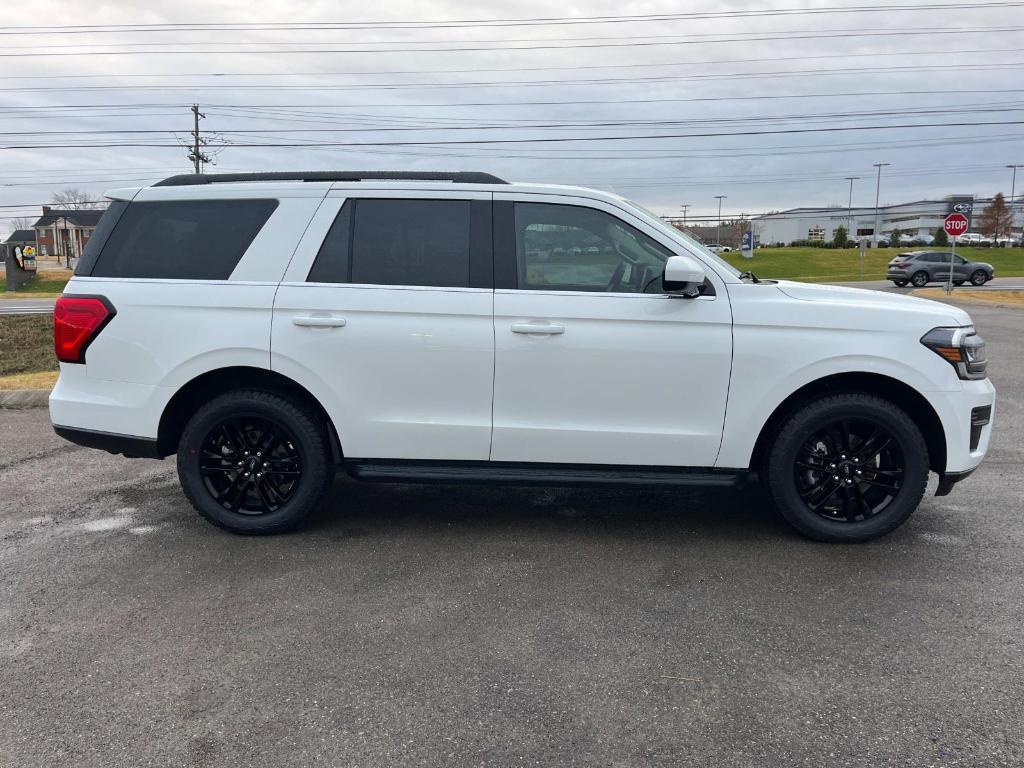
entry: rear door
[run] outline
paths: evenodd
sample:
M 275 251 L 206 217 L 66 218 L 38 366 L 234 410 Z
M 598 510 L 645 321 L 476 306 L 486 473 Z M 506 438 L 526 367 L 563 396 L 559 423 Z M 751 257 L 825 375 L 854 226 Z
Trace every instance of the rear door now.
M 491 407 L 494 359 L 490 192 L 362 192 L 358 194 L 333 191 L 313 221 L 275 299 L 272 337 L 272 367 L 304 385 L 321 401 L 336 425 L 346 458 L 486 460 L 490 451 Z
M 659 240 L 657 232 L 639 218 L 604 202 L 560 196 L 509 196 L 495 192 L 495 332 L 496 354 L 492 461 L 713 467 L 721 442 L 732 357 L 731 309 L 724 283 L 709 269 L 709 290 L 696 300 L 670 297 L 660 291 L 664 261 L 674 252 L 671 241 Z

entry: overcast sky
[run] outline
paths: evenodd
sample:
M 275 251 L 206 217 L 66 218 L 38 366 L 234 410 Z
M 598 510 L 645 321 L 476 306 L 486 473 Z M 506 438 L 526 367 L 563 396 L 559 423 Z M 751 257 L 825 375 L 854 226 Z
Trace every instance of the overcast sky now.
M 390 2 L 182 0 L 144 4 L 126 0 L 39 0 L 0 3 L 0 216 L 0 233 L 9 229 L 10 216 L 38 216 L 38 205 L 66 186 L 101 194 L 106 189 L 144 184 L 191 168 L 182 147 L 192 123 L 188 105 L 198 101 L 216 170 L 353 169 L 483 170 L 514 180 L 578 184 L 612 190 L 667 215 L 689 202 L 692 217 L 717 213 L 716 195 L 726 195 L 722 211 L 732 214 L 847 202 L 848 176 L 855 176 L 854 205 L 875 203 L 875 163 L 884 162 L 882 204 L 961 193 L 1010 193 L 1009 163 L 1024 163 L 1024 2 L 958 0 L 776 0 L 708 2 Z M 872 12 L 836 13 L 827 9 L 880 6 Z M 105 25 L 156 25 L 129 29 Z

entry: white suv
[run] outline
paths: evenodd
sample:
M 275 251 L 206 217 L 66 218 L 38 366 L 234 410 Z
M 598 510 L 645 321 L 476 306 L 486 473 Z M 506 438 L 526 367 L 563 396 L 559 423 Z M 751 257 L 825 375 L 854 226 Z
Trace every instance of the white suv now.
M 270 533 L 295 527 L 325 500 L 338 465 L 362 480 L 550 484 L 736 485 L 756 473 L 787 520 L 807 536 L 830 541 L 863 541 L 895 529 L 919 506 L 930 470 L 938 474 L 940 495 L 978 466 L 988 447 L 995 391 L 987 379 L 984 346 L 966 313 L 952 306 L 879 292 L 764 280 L 740 273 L 659 218 L 614 195 L 578 188 L 507 183 L 488 174 L 310 173 L 173 177 L 149 188 L 112 191 L 112 201 L 55 311 L 55 344 L 62 372 L 49 404 L 55 431 L 71 441 L 130 456 L 164 457 L 175 453 L 183 491 L 202 516 L 231 532 Z

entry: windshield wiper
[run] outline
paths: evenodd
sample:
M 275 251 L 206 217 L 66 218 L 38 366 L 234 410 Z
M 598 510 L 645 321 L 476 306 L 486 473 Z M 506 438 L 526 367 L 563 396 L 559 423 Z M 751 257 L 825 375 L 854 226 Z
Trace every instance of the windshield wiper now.
M 762 282 L 757 277 L 750 269 L 746 271 L 741 273 L 738 277 L 742 280 L 749 280 L 754 284 Z

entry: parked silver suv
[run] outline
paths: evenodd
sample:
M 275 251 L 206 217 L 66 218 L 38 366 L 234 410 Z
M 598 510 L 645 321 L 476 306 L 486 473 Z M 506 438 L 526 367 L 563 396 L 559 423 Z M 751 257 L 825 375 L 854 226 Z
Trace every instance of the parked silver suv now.
M 977 286 L 983 285 L 994 277 L 994 267 L 989 263 L 969 261 L 948 251 L 915 251 L 899 254 L 888 263 L 887 279 L 902 287 L 909 283 L 917 287 L 923 287 L 930 282 L 944 282 L 948 281 L 951 256 L 953 264 L 953 283 L 958 286 L 968 281 Z

